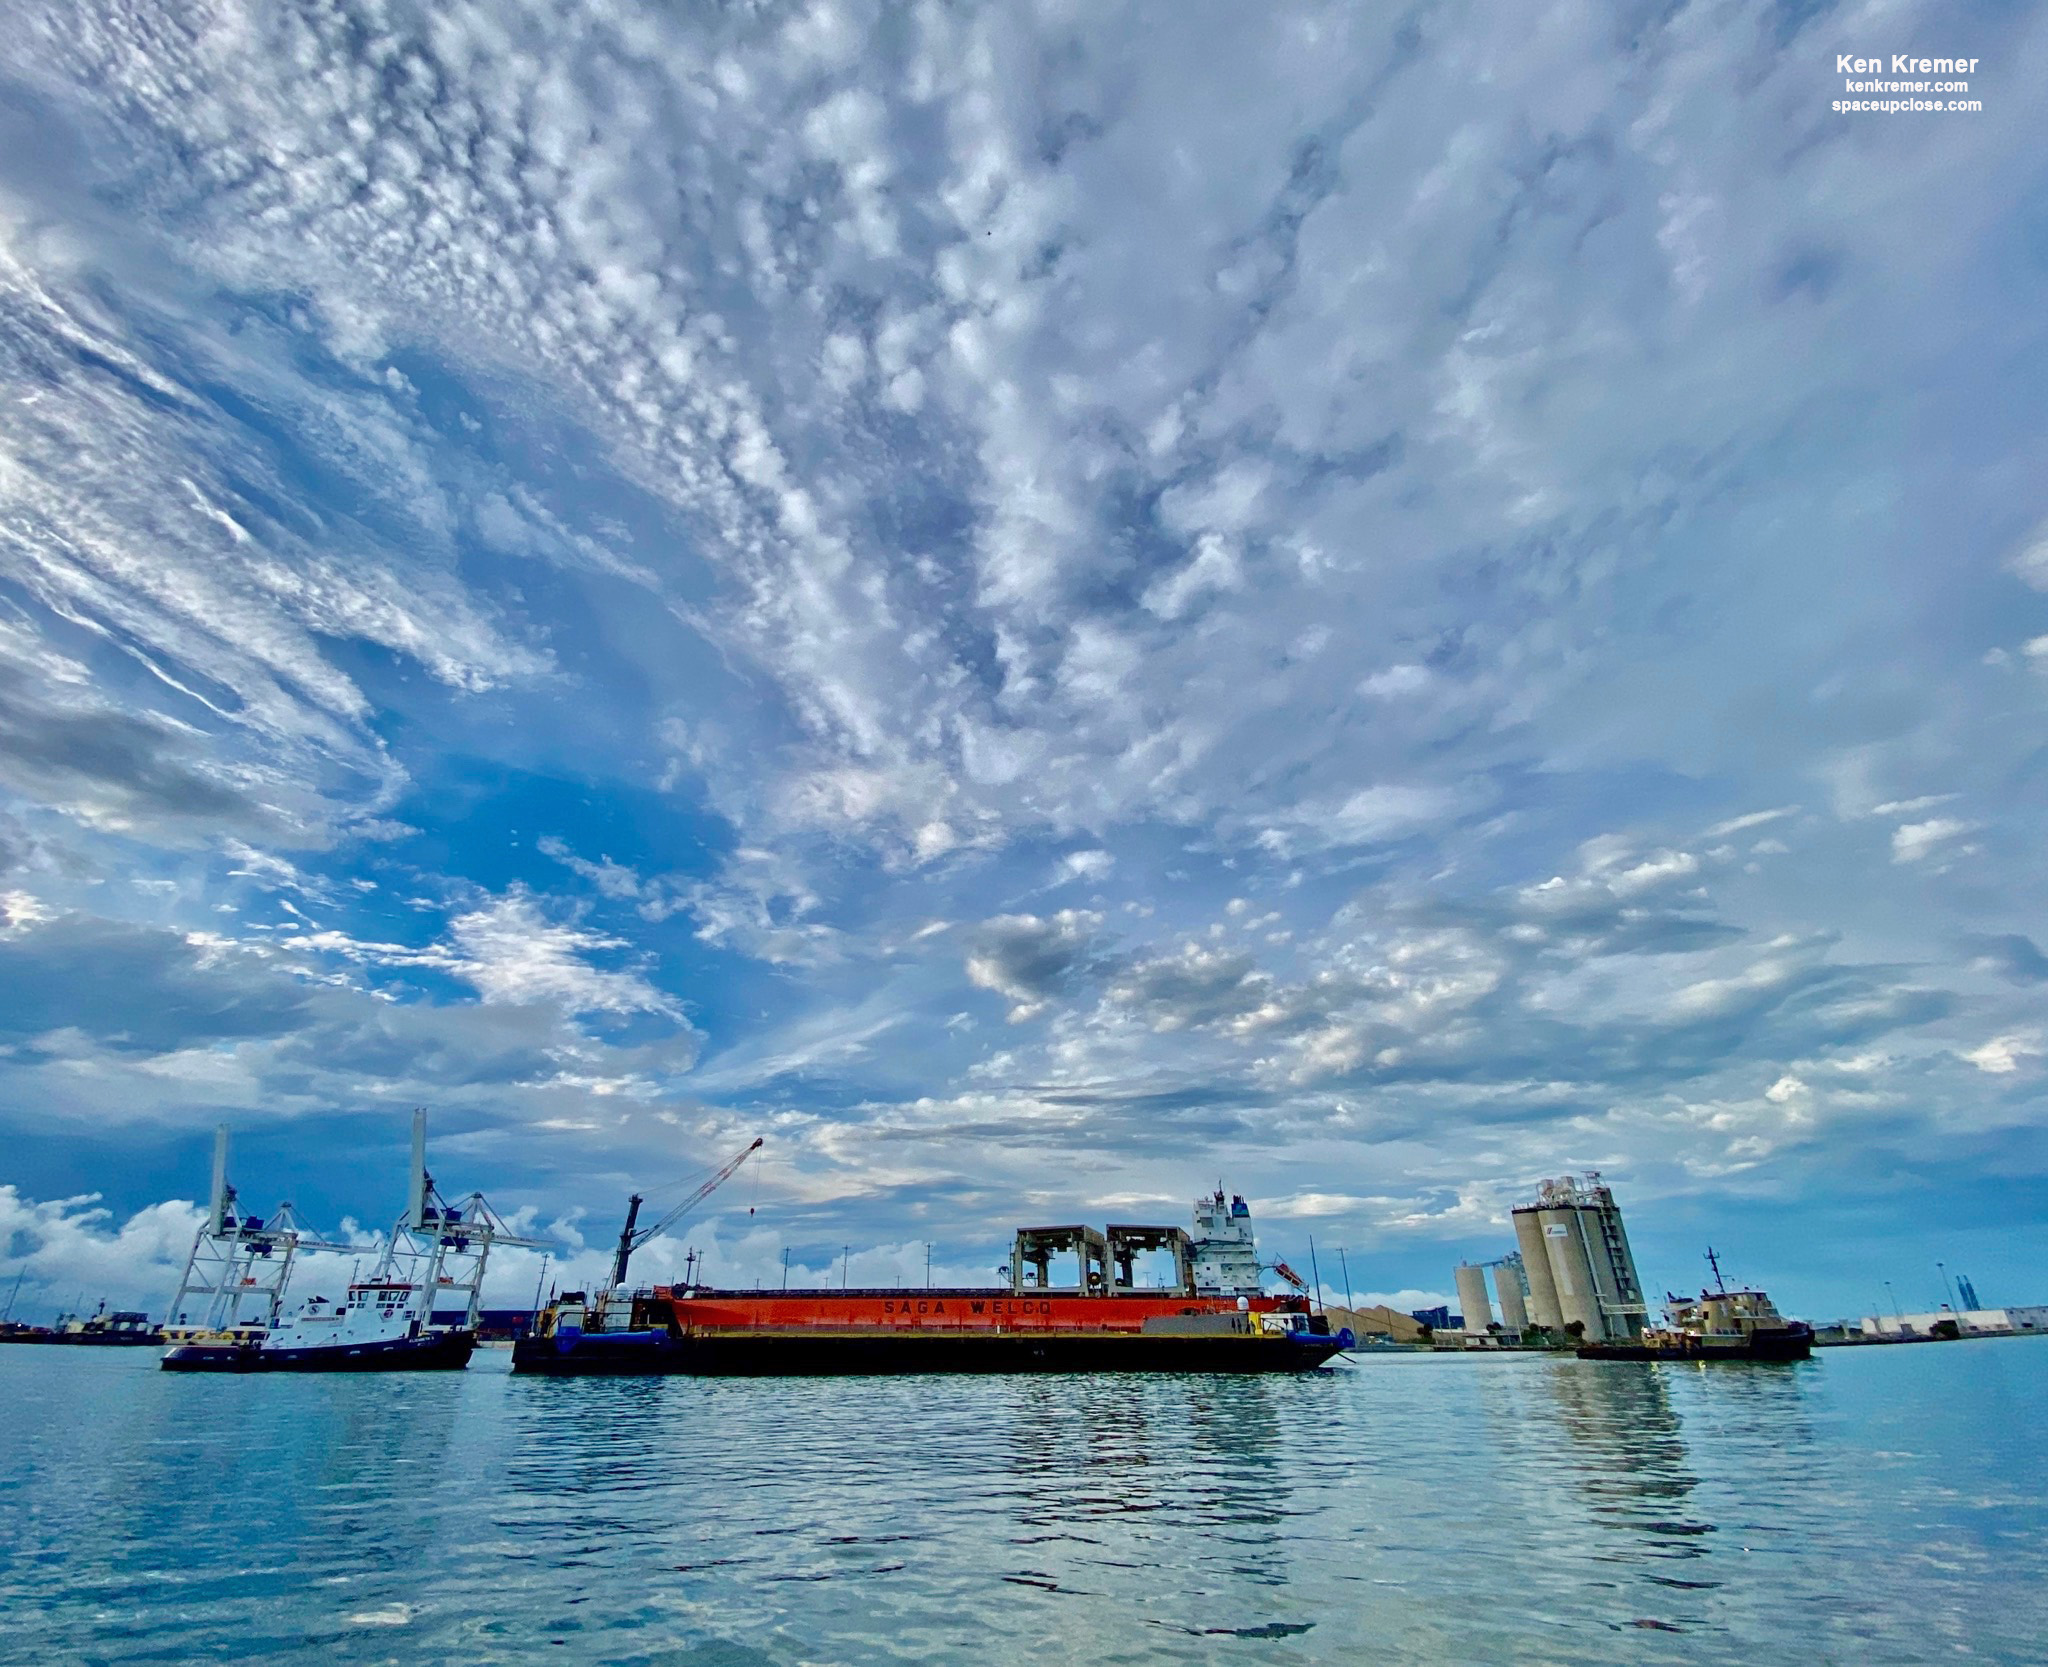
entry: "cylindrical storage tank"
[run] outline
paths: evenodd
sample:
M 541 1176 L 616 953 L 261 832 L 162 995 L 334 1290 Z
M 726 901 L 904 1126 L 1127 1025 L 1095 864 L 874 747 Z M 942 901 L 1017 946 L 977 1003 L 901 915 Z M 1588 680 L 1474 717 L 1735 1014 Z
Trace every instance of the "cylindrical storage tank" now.
M 1456 1287 L 1463 1315 L 1464 1329 L 1468 1334 L 1484 1333 L 1493 1319 L 1487 1293 L 1484 1268 L 1473 1264 L 1460 1264 L 1455 1271 Z
M 1542 1211 L 1535 1207 L 1524 1207 L 1511 1212 L 1517 1240 L 1529 1286 L 1529 1316 L 1535 1325 L 1554 1331 L 1560 1331 L 1564 1323 L 1541 1221 Z
M 1503 1331 L 1518 1338 L 1528 1326 L 1528 1316 L 1519 1273 L 1512 1263 L 1502 1263 L 1495 1266 L 1495 1283 Z
M 1619 1210 L 1608 1193 L 1606 1202 L 1597 1214 L 1604 1233 L 1620 1302 L 1630 1307 L 1644 1305 L 1645 1297 Z M 1632 1312 L 1626 1315 L 1616 1315 L 1617 1329 L 1626 1331 L 1632 1336 L 1639 1335 L 1645 1322 L 1645 1315 Z
M 1565 1329 L 1580 1324 L 1582 1340 L 1590 1342 L 1606 1340 L 1607 1332 L 1600 1310 L 1594 1273 L 1588 1255 L 1578 1211 L 1571 1208 L 1552 1208 L 1539 1211 L 1545 1249 Z

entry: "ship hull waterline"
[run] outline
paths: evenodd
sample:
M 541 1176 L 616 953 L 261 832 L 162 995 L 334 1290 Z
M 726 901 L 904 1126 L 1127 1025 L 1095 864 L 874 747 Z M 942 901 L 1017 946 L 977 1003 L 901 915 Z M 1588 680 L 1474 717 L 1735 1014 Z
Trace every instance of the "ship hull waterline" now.
M 0 1344 L 114 1348 L 161 1347 L 164 1342 L 162 1333 L 153 1334 L 116 1336 L 65 1334 L 40 1335 L 0 1334 Z
M 382 1340 L 351 1345 L 274 1349 L 255 1343 L 192 1343 L 175 1345 L 166 1352 L 160 1364 L 165 1371 L 242 1373 L 285 1372 L 459 1371 L 466 1367 L 477 1343 L 473 1331 L 435 1333 L 425 1337 Z
M 1344 1349 L 1333 1337 L 1156 1336 L 1122 1333 L 1069 1334 L 1038 1332 L 961 1334 L 773 1332 L 735 1330 L 724 1334 L 681 1336 L 663 1333 L 582 1334 L 573 1338 L 527 1338 L 514 1343 L 512 1371 L 539 1376 L 695 1375 L 700 1376 L 817 1376 L 1054 1373 L 1264 1373 L 1313 1371 Z
M 1759 1363 L 1781 1363 L 1803 1361 L 1812 1357 L 1813 1333 L 1809 1330 L 1756 1337 L 1730 1343 L 1694 1342 L 1682 1347 L 1611 1343 L 1581 1345 L 1575 1353 L 1584 1360 Z

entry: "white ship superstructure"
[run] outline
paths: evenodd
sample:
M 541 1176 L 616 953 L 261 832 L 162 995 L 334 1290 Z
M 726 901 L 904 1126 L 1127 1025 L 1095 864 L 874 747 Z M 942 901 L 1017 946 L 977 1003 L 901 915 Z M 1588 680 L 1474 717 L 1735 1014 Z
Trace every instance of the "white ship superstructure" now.
M 1261 1269 L 1248 1206 L 1241 1196 L 1233 1195 L 1227 1200 L 1220 1187 L 1215 1193 L 1195 1202 L 1191 1248 L 1195 1290 L 1200 1295 L 1258 1295 L 1261 1290 Z

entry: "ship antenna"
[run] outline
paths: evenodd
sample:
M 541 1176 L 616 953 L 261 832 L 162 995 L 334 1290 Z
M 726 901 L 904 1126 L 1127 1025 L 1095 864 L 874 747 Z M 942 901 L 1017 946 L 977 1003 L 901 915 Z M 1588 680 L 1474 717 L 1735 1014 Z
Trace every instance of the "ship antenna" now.
M 1725 1279 L 1719 1266 L 1715 1251 L 1710 1246 L 1705 1254 L 1715 1278 L 1717 1290 L 1721 1294 L 1726 1295 Z

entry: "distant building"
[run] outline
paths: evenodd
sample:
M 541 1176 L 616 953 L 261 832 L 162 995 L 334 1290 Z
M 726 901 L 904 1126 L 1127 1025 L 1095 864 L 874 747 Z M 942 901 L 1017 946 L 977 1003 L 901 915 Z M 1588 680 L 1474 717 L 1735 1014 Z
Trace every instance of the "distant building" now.
M 1422 1327 L 1413 1316 L 1382 1305 L 1363 1308 L 1353 1308 L 1331 1305 L 1324 1310 L 1332 1328 L 1349 1328 L 1358 1339 L 1401 1344 L 1414 1344 L 1422 1341 Z
M 1436 1330 L 1444 1330 L 1462 1328 L 1463 1315 L 1453 1316 L 1446 1304 L 1427 1309 L 1411 1311 L 1410 1317 L 1420 1324 Z
M 1859 1327 L 1868 1336 L 1932 1337 L 1944 1322 L 1953 1323 L 1960 1335 L 2003 1335 L 2031 1332 L 2048 1333 L 2048 1306 L 2035 1305 L 2000 1308 L 1951 1310 L 1945 1307 L 1936 1311 L 1863 1317 Z

